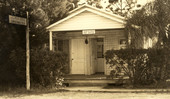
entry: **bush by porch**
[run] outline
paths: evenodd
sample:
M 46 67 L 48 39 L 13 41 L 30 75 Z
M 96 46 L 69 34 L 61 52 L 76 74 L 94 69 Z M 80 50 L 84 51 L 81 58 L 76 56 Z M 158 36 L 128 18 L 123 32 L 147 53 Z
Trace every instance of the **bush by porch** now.
M 111 73 L 111 76 L 128 76 L 130 81 L 131 85 L 135 86 L 140 85 L 155 85 L 155 87 L 159 86 L 159 84 L 163 83 L 165 84 L 167 79 L 169 78 L 168 73 L 169 75 L 170 67 L 170 62 L 167 61 L 170 59 L 169 51 L 170 51 L 168 48 L 164 48 L 165 49 L 133 49 L 115 50 L 108 50 L 105 54 L 107 65 L 108 63 L 110 67 L 114 68 Z M 123 71 L 124 75 L 120 75 Z
M 31 85 L 35 87 L 48 87 L 52 88 L 53 87 L 57 87 L 62 86 L 62 83 L 64 78 L 63 77 L 64 74 L 67 73 L 68 61 L 68 57 L 65 53 L 49 51 L 49 50 L 42 48 L 31 49 L 31 64 L 30 68 L 31 80 Z M 25 83 L 26 78 L 25 77 L 25 56 L 25 50 L 18 48 L 11 53 L 10 58 L 10 62 L 12 66 L 14 66 L 16 78 L 14 82 L 20 85 L 24 85 Z

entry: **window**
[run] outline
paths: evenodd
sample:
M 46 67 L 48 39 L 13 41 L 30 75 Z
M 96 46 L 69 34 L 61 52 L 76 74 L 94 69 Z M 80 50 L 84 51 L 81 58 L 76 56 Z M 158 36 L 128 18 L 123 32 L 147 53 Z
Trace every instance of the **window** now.
M 58 40 L 58 51 L 63 51 L 63 40 Z
M 127 40 L 125 39 L 120 39 L 120 49 L 125 49 L 127 46 Z
M 97 38 L 97 58 L 104 58 L 103 51 L 104 49 L 103 40 L 104 42 L 103 38 Z
M 104 57 L 103 52 L 103 45 L 97 45 L 97 58 L 103 58 Z
M 57 40 L 54 40 L 53 43 L 53 50 L 56 51 L 57 51 L 57 48 L 58 44 Z
M 68 53 L 69 51 L 69 40 L 54 40 L 53 43 L 53 50 L 56 51 L 64 52 Z
M 103 38 L 97 38 L 97 42 L 103 42 Z

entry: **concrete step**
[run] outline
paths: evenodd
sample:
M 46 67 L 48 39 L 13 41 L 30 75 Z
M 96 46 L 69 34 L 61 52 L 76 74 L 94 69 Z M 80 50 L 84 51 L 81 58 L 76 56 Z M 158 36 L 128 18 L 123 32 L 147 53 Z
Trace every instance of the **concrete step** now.
M 70 86 L 77 85 L 84 86 L 82 85 L 87 86 L 89 85 L 92 86 L 104 85 L 111 84 L 124 84 L 128 82 L 128 79 L 66 79 L 65 78 L 64 83 L 70 85 L 68 86 L 72 85 Z
M 129 78 L 127 77 L 120 78 L 122 77 L 113 78 L 110 76 L 102 74 L 103 75 L 99 74 L 94 74 L 96 75 L 65 75 L 64 83 L 68 85 L 73 85 L 90 86 L 88 85 L 92 86 L 99 85 L 116 84 L 123 84 L 128 82 Z

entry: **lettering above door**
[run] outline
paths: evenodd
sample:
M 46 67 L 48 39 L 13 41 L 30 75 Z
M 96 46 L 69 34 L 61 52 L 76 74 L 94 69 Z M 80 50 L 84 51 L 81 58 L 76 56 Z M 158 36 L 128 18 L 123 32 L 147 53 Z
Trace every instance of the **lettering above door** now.
M 89 30 L 84 30 L 83 29 L 82 34 L 85 35 L 95 34 L 95 30 L 91 30 L 93 29 Z

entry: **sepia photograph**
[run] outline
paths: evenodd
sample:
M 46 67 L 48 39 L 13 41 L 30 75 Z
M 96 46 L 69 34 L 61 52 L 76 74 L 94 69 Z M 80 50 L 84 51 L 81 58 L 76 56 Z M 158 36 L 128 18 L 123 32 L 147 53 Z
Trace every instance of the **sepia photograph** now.
M 170 99 L 170 17 L 170 0 L 0 0 L 0 84 L 0 99 Z

